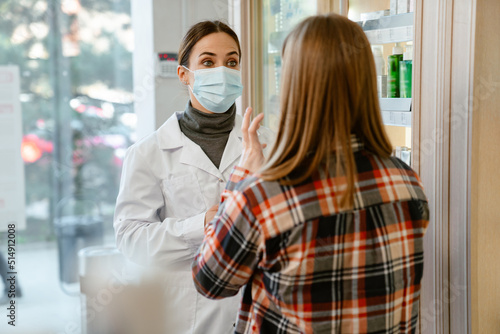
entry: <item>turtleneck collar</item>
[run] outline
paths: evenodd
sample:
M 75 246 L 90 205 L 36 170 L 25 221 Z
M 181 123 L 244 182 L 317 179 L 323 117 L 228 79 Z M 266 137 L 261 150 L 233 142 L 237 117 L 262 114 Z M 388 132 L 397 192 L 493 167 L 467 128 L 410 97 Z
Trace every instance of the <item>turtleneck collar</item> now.
M 179 120 L 179 126 L 184 135 L 198 145 L 205 153 L 217 168 L 219 168 L 220 162 L 231 131 L 232 131 L 235 123 L 236 108 L 234 103 L 225 113 L 220 113 L 208 114 L 196 109 L 192 107 L 191 102 L 189 101 L 184 112 Z
M 181 121 L 182 125 L 185 130 L 203 135 L 227 134 L 232 131 L 235 123 L 236 107 L 234 103 L 225 113 L 219 113 L 209 114 L 201 111 L 193 107 L 190 100 L 188 102 L 185 111 L 182 116 Z

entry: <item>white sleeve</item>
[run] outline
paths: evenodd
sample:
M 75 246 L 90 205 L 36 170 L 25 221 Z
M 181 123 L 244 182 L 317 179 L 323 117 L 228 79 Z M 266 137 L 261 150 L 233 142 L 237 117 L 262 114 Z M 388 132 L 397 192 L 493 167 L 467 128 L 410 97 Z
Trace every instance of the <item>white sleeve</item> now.
M 160 222 L 159 213 L 166 209 L 159 179 L 151 172 L 146 158 L 139 153 L 135 147 L 131 147 L 127 152 L 122 171 L 119 193 L 117 199 L 114 218 L 114 225 L 117 247 L 126 257 L 139 264 L 145 264 L 166 265 L 186 261 L 190 263 L 203 239 L 204 235 L 204 222 L 205 212 L 186 219 L 167 218 Z

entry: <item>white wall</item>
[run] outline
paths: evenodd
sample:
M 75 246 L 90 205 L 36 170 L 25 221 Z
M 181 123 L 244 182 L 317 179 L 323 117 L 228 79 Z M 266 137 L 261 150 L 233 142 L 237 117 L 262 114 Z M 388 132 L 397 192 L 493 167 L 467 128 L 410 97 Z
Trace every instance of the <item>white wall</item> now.
M 139 139 L 156 129 L 177 110 L 183 110 L 189 98 L 186 87 L 181 84 L 177 78 L 158 78 L 154 72 L 154 57 L 157 52 L 168 52 L 177 53 L 183 36 L 190 26 L 202 20 L 221 20 L 228 22 L 229 9 L 228 0 L 132 0 L 132 14 L 135 37 L 134 66 L 135 109 L 138 116 L 137 134 Z

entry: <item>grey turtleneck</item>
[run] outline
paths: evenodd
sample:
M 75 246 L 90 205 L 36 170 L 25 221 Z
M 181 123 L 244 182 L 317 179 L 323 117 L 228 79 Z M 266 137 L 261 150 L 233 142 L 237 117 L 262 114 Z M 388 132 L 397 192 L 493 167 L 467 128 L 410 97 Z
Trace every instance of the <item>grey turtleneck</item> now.
M 224 113 L 207 114 L 194 108 L 189 101 L 184 112 L 179 120 L 180 129 L 190 140 L 199 145 L 212 162 L 218 169 L 230 133 L 234 127 L 236 111 L 235 103 Z

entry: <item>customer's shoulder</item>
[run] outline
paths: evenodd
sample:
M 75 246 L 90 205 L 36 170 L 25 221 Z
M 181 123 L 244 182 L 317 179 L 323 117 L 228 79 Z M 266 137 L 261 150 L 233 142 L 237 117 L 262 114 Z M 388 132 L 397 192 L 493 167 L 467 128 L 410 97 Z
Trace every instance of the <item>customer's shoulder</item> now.
M 416 172 L 410 166 L 400 159 L 396 157 L 392 156 L 389 157 L 381 159 L 384 163 L 384 168 L 388 170 L 390 173 L 401 174 L 408 175 L 406 176 L 417 178 L 418 180 L 418 176 Z
M 405 174 L 418 177 L 416 172 L 408 165 L 400 159 L 393 156 L 386 157 L 382 157 L 366 150 L 362 150 L 355 155 L 356 164 L 359 172 L 368 172 L 379 171 L 384 172 L 385 175 L 396 174 Z
M 410 166 L 398 158 L 394 157 L 381 157 L 366 151 L 363 151 L 356 155 L 357 175 L 357 186 L 362 196 L 373 199 L 380 198 L 372 195 L 376 192 L 389 195 L 379 197 L 385 202 L 386 200 L 393 201 L 418 200 L 427 201 L 424 191 L 423 184 L 418 175 Z

